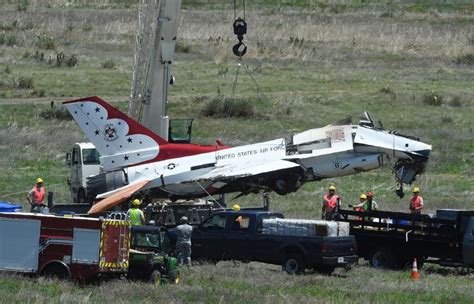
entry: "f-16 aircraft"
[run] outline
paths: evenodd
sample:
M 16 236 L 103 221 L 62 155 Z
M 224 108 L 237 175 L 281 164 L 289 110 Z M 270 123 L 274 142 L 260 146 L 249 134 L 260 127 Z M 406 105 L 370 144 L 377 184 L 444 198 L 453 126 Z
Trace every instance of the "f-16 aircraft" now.
M 174 198 L 194 198 L 223 193 L 240 192 L 245 194 L 271 190 L 281 195 L 297 191 L 303 183 L 328 178 L 354 174 L 379 168 L 386 156 L 395 159 L 394 169 L 395 177 L 400 184 L 412 184 L 417 174 L 424 172 L 432 147 L 414 138 L 377 128 L 368 113 L 363 114 L 358 125 L 346 124 L 334 124 L 296 134 L 289 140 L 282 138 L 243 146 L 231 147 L 218 143 L 213 146 L 204 146 L 192 144 L 178 144 L 170 143 L 98 97 L 94 96 L 63 102 L 79 126 L 94 145 L 101 156 L 102 173 L 89 179 L 88 184 L 97 199 L 103 199 L 92 207 L 89 213 L 98 213 L 122 202 L 138 191 L 153 191 L 153 197 Z

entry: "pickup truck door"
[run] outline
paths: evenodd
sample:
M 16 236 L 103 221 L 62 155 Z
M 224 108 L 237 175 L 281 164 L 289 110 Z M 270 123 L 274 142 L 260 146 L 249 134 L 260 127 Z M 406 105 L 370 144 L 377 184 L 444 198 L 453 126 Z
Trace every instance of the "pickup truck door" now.
M 209 218 L 195 229 L 193 232 L 192 245 L 192 256 L 195 257 L 207 259 L 222 259 L 225 255 L 225 248 L 222 244 L 226 237 L 226 214 L 215 214 Z
M 228 214 L 227 230 L 227 236 L 223 243 L 223 247 L 225 247 L 226 255 L 227 253 L 226 259 L 244 260 L 249 260 L 251 257 L 251 238 L 252 232 L 255 228 L 255 223 L 254 225 L 255 218 L 248 215 L 238 215 Z
M 462 254 L 463 252 L 463 263 L 469 266 L 474 266 L 474 217 L 471 217 L 464 236 L 463 243 Z

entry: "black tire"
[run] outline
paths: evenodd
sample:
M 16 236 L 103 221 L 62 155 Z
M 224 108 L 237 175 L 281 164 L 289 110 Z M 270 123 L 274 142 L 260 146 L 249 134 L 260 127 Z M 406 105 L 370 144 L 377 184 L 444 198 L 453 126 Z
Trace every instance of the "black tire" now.
M 271 186 L 271 187 L 277 194 L 281 195 L 285 195 L 296 191 L 302 184 L 302 179 L 300 176 L 293 174 L 282 174 L 273 179 Z
M 69 271 L 65 266 L 58 263 L 54 263 L 47 265 L 42 271 L 42 276 L 49 278 L 52 278 L 64 280 L 69 279 L 70 275 Z
M 369 261 L 371 266 L 378 269 L 393 269 L 396 263 L 396 259 L 394 255 L 390 250 L 386 249 L 376 249 L 372 254 Z
M 320 264 L 316 265 L 312 268 L 317 272 L 325 275 L 329 275 L 333 273 L 336 267 L 332 265 L 329 265 Z
M 174 270 L 169 273 L 168 279 L 171 284 L 179 284 L 179 283 L 181 280 L 181 276 L 179 270 Z
M 285 258 L 282 265 L 284 271 L 285 271 L 289 274 L 293 275 L 294 274 L 300 274 L 304 272 L 305 268 L 303 257 L 299 254 L 290 254 L 285 257 Z
M 154 285 L 158 285 L 162 284 L 162 279 L 161 274 L 159 270 L 154 270 L 151 274 L 149 278 L 149 282 Z

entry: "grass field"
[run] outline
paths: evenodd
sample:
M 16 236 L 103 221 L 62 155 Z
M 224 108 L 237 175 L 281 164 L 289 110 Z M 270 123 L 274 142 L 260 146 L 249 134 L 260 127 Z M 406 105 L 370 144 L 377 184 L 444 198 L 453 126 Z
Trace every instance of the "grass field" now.
M 249 50 L 243 61 L 249 72 L 240 67 L 235 97 L 250 103 L 246 116 L 237 118 L 205 116 L 205 111 L 212 103 L 231 96 L 238 62 L 230 50 L 237 40 L 230 30 L 234 12 L 230 1 L 185 1 L 178 36 L 178 50 L 172 71 L 178 82 L 170 88 L 170 116 L 175 118 L 194 117 L 193 142 L 210 144 L 220 137 L 226 144 L 235 145 L 270 139 L 325 125 L 349 116 L 356 122 L 360 113 L 366 109 L 388 129 L 415 136 L 434 147 L 428 170 L 415 183 L 421 187 L 428 213 L 434 213 L 437 208 L 474 208 L 474 136 L 472 123 L 474 116 L 474 4 L 463 0 L 429 1 L 273 1 L 259 0 L 248 4 L 246 14 L 249 27 L 245 40 Z M 136 23 L 136 1 L 25 1 L 0 1 L 0 200 L 26 205 L 25 196 L 37 176 L 44 177 L 48 190 L 55 191 L 56 202 L 69 202 L 69 196 L 65 180 L 69 173 L 64 163 L 64 155 L 74 142 L 86 140 L 73 121 L 42 118 L 53 100 L 57 109 L 63 99 L 98 95 L 125 110 L 130 91 Z M 0 276 L 0 296 L 8 302 L 127 302 L 318 302 L 473 302 L 472 274 L 436 267 L 425 269 L 420 283 L 412 285 L 407 272 L 376 271 L 363 265 L 330 277 L 315 274 L 288 276 L 280 272 L 278 267 L 254 263 L 247 264 L 219 263 L 216 267 L 207 265 L 184 269 L 182 285 L 153 287 L 122 282 L 110 282 L 97 286 L 79 287 L 67 282 L 56 282 L 4 275 Z M 336 183 L 345 205 L 355 202 L 360 192 L 373 190 L 380 208 L 387 210 L 407 210 L 408 199 L 399 200 L 393 192 L 396 187 L 389 162 L 384 168 L 371 172 L 304 185 L 298 192 L 282 197 L 271 193 L 272 209 L 283 212 L 289 217 L 320 218 L 319 202 L 329 183 Z M 261 196 L 244 196 L 235 201 L 242 205 L 261 204 Z M 128 297 L 139 289 L 137 299 Z

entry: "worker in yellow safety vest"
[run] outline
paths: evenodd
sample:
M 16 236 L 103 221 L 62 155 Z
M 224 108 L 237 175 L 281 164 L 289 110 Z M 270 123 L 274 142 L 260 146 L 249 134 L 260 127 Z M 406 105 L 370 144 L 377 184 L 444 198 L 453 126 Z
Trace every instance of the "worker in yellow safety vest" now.
M 144 225 L 145 223 L 145 219 L 143 211 L 139 208 L 141 204 L 141 200 L 135 198 L 132 202 L 132 206 L 127 212 L 127 219 L 130 220 L 132 225 Z

